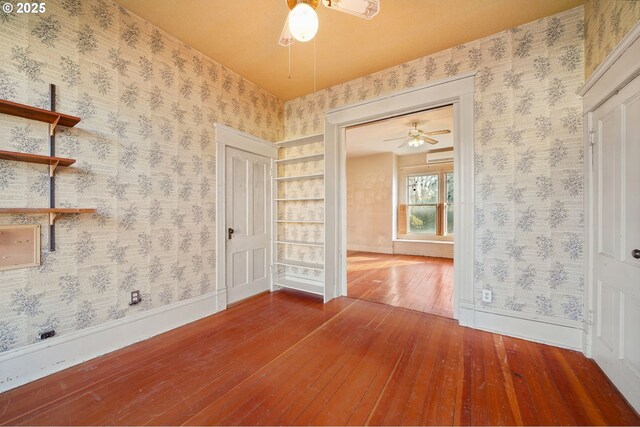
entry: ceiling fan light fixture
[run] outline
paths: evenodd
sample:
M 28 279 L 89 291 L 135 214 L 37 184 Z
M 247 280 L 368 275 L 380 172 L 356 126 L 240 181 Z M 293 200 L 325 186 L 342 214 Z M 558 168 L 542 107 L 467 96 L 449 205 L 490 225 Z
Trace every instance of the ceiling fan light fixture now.
M 422 145 L 423 145 L 424 141 L 418 138 L 412 138 L 406 143 L 411 147 L 418 147 Z
M 300 42 L 306 42 L 314 38 L 317 32 L 319 24 L 318 17 L 315 11 L 312 7 L 305 3 L 299 2 L 289 13 L 288 21 L 289 23 L 289 29 L 293 37 Z

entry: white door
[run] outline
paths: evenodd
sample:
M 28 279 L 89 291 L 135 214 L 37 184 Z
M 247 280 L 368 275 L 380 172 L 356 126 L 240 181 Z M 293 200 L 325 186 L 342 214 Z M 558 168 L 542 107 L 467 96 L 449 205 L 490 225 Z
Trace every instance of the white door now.
M 593 112 L 594 146 L 593 151 L 593 297 L 594 317 L 592 345 L 592 354 L 594 359 L 635 408 L 640 411 L 640 78 L 637 78 Z
M 226 181 L 225 185 L 226 195 L 226 284 L 229 304 L 270 289 L 270 276 L 269 272 L 271 245 L 270 239 L 271 229 L 271 180 L 270 176 L 271 160 L 262 156 L 227 147 L 226 158 Z

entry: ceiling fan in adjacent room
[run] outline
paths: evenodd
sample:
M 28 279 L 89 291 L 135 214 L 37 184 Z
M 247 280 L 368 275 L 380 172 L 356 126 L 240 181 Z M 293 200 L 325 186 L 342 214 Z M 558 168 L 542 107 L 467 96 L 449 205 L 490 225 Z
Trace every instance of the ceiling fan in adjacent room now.
M 285 0 L 290 10 L 282 32 L 280 37 L 279 44 L 283 46 L 289 46 L 296 40 L 303 42 L 313 39 L 318 29 L 318 18 L 315 10 L 318 6 L 320 0 Z M 322 0 L 323 5 L 330 9 L 346 13 L 366 19 L 371 19 L 379 13 L 380 9 L 380 0 Z
M 390 141 L 394 141 L 404 139 L 403 143 L 397 148 L 401 148 L 406 145 L 413 147 L 418 147 L 422 146 L 425 142 L 434 145 L 440 141 L 429 137 L 431 136 L 447 134 L 452 132 L 448 129 L 426 132 L 421 129 L 418 129 L 419 122 L 412 122 L 413 128 L 408 131 L 408 135 L 404 137 L 395 138 L 384 140 L 384 142 Z

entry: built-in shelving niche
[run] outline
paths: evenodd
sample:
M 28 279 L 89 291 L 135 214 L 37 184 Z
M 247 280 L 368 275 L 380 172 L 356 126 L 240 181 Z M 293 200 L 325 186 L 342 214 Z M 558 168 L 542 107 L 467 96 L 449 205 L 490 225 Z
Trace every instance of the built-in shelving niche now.
M 274 161 L 277 171 L 274 180 L 274 245 L 273 284 L 275 289 L 288 288 L 324 296 L 324 211 L 324 135 L 320 134 L 277 143 L 279 150 L 278 159 Z M 294 204 L 297 209 L 292 212 Z

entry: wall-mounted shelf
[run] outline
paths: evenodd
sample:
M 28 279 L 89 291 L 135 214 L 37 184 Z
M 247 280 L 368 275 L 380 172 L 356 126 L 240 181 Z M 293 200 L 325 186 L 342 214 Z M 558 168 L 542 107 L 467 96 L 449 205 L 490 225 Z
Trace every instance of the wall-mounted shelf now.
M 73 127 L 80 122 L 81 118 L 77 117 L 34 107 L 5 100 L 0 100 L 0 113 L 28 119 L 48 123 L 54 125 L 59 125 L 69 127 Z
M 312 155 L 307 155 L 289 158 L 275 160 L 275 163 L 280 164 L 290 164 L 306 162 L 322 160 L 324 159 L 324 154 L 314 154 Z
M 305 246 L 320 247 L 324 247 L 324 244 L 320 242 L 301 241 L 287 240 L 278 240 L 274 243 L 281 244 L 296 245 Z
M 74 159 L 63 158 L 55 156 L 56 129 L 58 125 L 72 128 L 82 120 L 78 117 L 56 112 L 56 85 L 50 84 L 50 111 L 31 106 L 0 99 L 0 113 L 45 123 L 49 123 L 49 156 L 45 156 L 18 152 L 0 151 L 0 159 L 14 161 L 49 165 L 49 208 L 0 208 L 0 213 L 11 214 L 49 214 L 49 251 L 55 251 L 55 221 L 59 215 L 66 214 L 93 213 L 97 209 L 85 208 L 55 208 L 55 171 L 58 166 L 69 166 L 75 163 Z
M 93 208 L 0 208 L 0 214 L 49 214 L 49 219 L 50 225 L 53 225 L 58 216 L 64 214 L 95 213 L 97 210 Z
M 319 224 L 323 224 L 324 222 L 325 221 L 319 220 L 307 220 L 297 219 L 299 220 L 293 219 L 279 219 L 274 222 L 279 223 L 304 223 Z
M 324 201 L 324 198 L 317 197 L 319 198 L 276 198 L 275 201 L 280 202 L 292 202 L 311 201 Z
M 299 138 L 293 139 L 280 142 L 273 144 L 280 148 L 288 148 L 292 147 L 320 142 L 324 142 L 324 134 L 317 134 Z
M 292 267 L 310 269 L 324 271 L 324 264 L 316 264 L 303 262 L 299 261 L 283 259 L 284 260 L 279 260 L 275 262 L 276 265 L 280 265 L 288 267 Z
M 50 176 L 53 176 L 55 169 L 59 166 L 67 167 L 75 163 L 75 159 L 64 158 L 52 156 L 47 156 L 24 153 L 17 152 L 3 151 L 0 150 L 0 160 L 5 160 L 48 165 L 50 166 Z
M 283 177 L 278 177 L 274 179 L 278 182 L 294 181 L 298 180 L 315 179 L 319 179 L 324 178 L 324 172 L 320 172 L 322 173 L 316 173 L 304 175 L 291 176 Z

